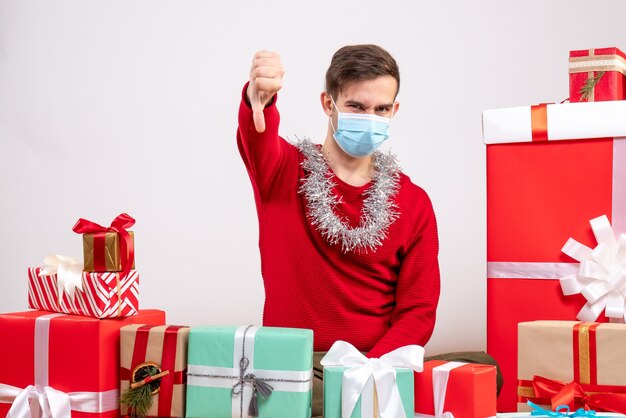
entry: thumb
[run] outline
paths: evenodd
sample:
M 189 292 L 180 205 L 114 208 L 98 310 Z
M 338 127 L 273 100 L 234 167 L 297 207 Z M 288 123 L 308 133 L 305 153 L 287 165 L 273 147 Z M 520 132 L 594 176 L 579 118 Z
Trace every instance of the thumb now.
M 264 110 L 265 106 L 258 100 L 254 100 L 252 104 L 253 115 L 253 119 L 256 131 L 259 133 L 265 132 L 265 125 Z

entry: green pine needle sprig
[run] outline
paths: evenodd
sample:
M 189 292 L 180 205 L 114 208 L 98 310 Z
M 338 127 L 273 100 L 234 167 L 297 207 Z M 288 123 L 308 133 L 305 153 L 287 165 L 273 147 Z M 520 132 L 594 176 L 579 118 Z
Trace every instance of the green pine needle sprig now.
M 160 386 L 160 378 L 153 381 L 133 389 L 132 388 L 123 393 L 120 398 L 120 403 L 126 405 L 129 409 L 129 415 L 134 418 L 144 418 L 147 412 L 150 408 L 153 402 L 153 391 Z M 134 377 L 135 381 L 140 381 L 150 376 L 154 376 L 160 372 L 159 369 L 153 366 L 147 366 L 140 369 Z
M 600 71 L 596 76 L 592 78 L 588 78 L 583 86 L 579 91 L 579 93 L 581 96 L 581 101 L 587 101 L 590 97 L 593 92 L 595 87 L 605 73 L 604 71 Z

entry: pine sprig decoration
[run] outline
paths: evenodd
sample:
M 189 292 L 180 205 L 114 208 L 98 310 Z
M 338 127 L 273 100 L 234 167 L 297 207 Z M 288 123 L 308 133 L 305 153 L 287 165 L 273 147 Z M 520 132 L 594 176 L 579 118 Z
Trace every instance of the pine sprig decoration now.
M 150 408 L 153 402 L 153 392 L 160 387 L 160 378 L 141 384 L 135 384 L 138 382 L 142 382 L 146 379 L 163 373 L 154 365 L 145 365 L 137 370 L 133 377 L 133 384 L 129 390 L 123 393 L 120 399 L 120 403 L 127 405 L 129 409 L 129 415 L 134 418 L 144 418 L 147 412 Z
M 587 101 L 593 92 L 595 87 L 605 73 L 604 71 L 600 71 L 597 75 L 591 78 L 588 78 L 583 86 L 579 91 L 582 101 Z

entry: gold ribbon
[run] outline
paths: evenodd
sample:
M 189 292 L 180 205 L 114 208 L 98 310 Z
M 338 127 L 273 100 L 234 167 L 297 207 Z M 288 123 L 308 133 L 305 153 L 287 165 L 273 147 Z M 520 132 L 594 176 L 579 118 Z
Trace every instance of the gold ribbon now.
M 578 357 L 580 380 L 580 384 L 591 384 L 590 347 L 590 327 L 594 323 L 582 323 L 578 329 Z
M 616 71 L 626 76 L 626 59 L 618 55 L 614 54 L 612 55 L 592 55 L 584 57 L 573 57 L 569 59 L 569 74 L 599 71 Z
M 120 274 L 122 273 L 116 273 L 117 289 L 118 302 L 118 306 L 117 317 L 121 317 L 122 306 L 121 289 Z

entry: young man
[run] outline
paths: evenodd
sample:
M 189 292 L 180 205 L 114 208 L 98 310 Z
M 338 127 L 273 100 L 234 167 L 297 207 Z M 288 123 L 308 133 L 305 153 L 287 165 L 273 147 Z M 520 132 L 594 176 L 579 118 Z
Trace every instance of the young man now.
M 303 140 L 294 145 L 280 137 L 276 93 L 281 89 L 284 70 L 278 53 L 259 51 L 253 59 L 249 83 L 245 86 L 239 112 L 238 147 L 252 182 L 259 221 L 259 243 L 266 296 L 263 320 L 264 325 L 313 329 L 317 362 L 336 340 L 346 340 L 371 357 L 378 357 L 401 346 L 412 344 L 426 345 L 433 331 L 440 288 L 437 227 L 432 205 L 426 193 L 401 172 L 394 156 L 375 151 L 388 137 L 390 122 L 400 107 L 396 99 L 401 84 L 396 61 L 383 49 L 373 44 L 342 47 L 335 53 L 326 74 L 326 90 L 320 94 L 322 109 L 328 117 L 328 130 L 322 146 Z M 321 367 L 316 363 L 313 415 L 321 415 Z

